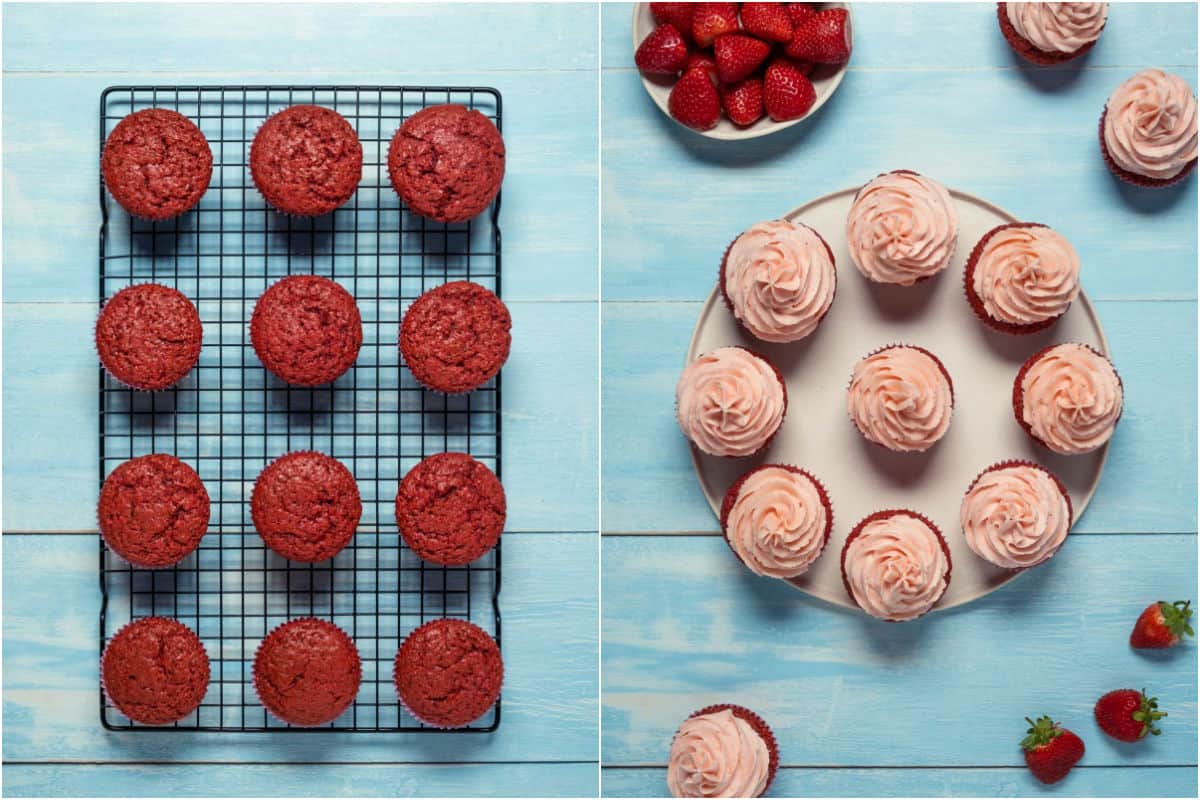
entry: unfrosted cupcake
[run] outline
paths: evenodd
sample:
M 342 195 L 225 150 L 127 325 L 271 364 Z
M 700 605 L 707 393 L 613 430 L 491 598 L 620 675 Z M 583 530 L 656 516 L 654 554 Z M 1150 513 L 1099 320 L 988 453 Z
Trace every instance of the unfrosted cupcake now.
M 770 728 L 757 714 L 743 707 L 729 704 L 708 706 L 692 714 L 680 727 L 673 738 L 669 755 L 667 783 L 673 797 L 761 797 L 771 785 L 779 766 L 778 745 Z
M 1186 80 L 1158 69 L 1148 69 L 1139 72 L 1119 86 L 1109 97 L 1100 120 L 1100 146 L 1105 162 L 1118 178 L 1133 185 L 1155 188 L 1171 185 L 1192 172 L 1197 164 L 1197 100 Z
M 1087 345 L 1072 343 L 1051 345 L 1034 354 L 1023 364 L 1014 381 L 1013 406 L 1017 421 L 1029 435 L 1053 451 L 1065 455 L 1081 454 L 1095 450 L 1107 443 L 1112 436 L 1123 409 L 1123 385 L 1110 361 Z
M 165 725 L 185 718 L 199 707 L 208 689 L 210 677 L 210 662 L 201 640 L 191 629 L 176 620 L 162 617 L 150 617 L 134 621 L 121 628 L 103 650 L 100 667 L 101 684 L 106 696 L 119 711 L 134 722 L 149 725 Z
M 1041 564 L 1053 556 L 1065 541 L 1072 522 L 1072 505 L 1066 488 L 1054 474 L 1031 461 L 1006 461 L 991 466 L 978 476 L 967 490 L 961 505 L 960 520 L 967 544 L 978 556 L 999 567 L 1017 570 Z
M 721 347 L 689 363 L 681 375 L 676 388 L 677 421 L 684 434 L 700 450 L 714 456 L 742 457 L 752 455 L 764 449 L 781 426 L 787 407 L 786 387 L 778 370 L 764 358 L 742 347 Z
M 195 305 L 178 290 L 158 284 L 148 283 L 125 287 L 105 302 L 96 323 L 94 337 L 95 346 L 104 369 L 117 380 L 132 388 L 149 391 L 160 391 L 177 383 L 198 363 L 202 348 L 203 326 Z
M 425 724 L 444 729 L 465 727 L 485 714 L 494 706 L 499 697 L 503 680 L 503 661 L 499 647 L 493 638 L 480 627 L 466 620 L 444 618 L 425 623 L 407 636 L 398 650 L 394 663 L 393 679 L 400 701 L 411 714 Z
M 162 568 L 177 564 L 197 548 L 207 530 L 211 511 L 210 498 L 202 481 L 194 469 L 174 456 L 159 453 L 136 457 L 121 464 L 107 476 L 101 489 L 97 510 L 100 534 L 108 548 L 134 566 L 142 568 Z
M 896 622 L 914 619 L 928 612 L 940 599 L 949 585 L 952 563 L 948 546 L 936 526 L 924 516 L 908 510 L 884 510 L 865 517 L 851 532 L 843 547 L 841 561 L 843 582 L 850 597 L 863 611 L 879 619 Z
M 740 235 L 728 248 L 721 264 L 720 285 L 727 304 L 740 324 L 759 339 L 772 342 L 794 342 L 811 334 L 828 312 L 836 291 L 836 270 L 832 250 L 819 234 L 807 226 L 782 220 L 758 222 Z
M 786 579 L 804 574 L 821 554 L 827 543 L 832 529 L 833 515 L 830 501 L 822 484 L 807 472 L 789 465 L 767 464 L 749 471 L 739 478 L 726 493 L 721 512 L 721 524 L 727 543 L 745 566 L 758 575 Z
M 983 236 L 972 251 L 964 273 L 964 286 L 968 301 L 978 317 L 991 328 L 1005 333 L 1018 334 L 1032 333 L 1053 325 L 1067 310 L 1079 293 L 1079 257 L 1069 241 L 1052 229 L 1039 223 L 1013 223 L 996 227 Z
M 344 631 L 329 621 L 308 617 L 291 620 L 277 627 L 260 643 L 253 664 L 253 684 L 260 702 L 273 715 L 284 722 L 301 727 L 312 727 L 332 722 L 352 704 L 360 687 L 362 676 L 361 658 L 353 641 Z
M 1042 65 L 1051 65 L 1066 62 L 1084 54 L 1094 46 L 1106 24 L 1109 3 L 1079 2 L 1051 3 L 1001 3 L 997 7 L 999 25 L 1002 33 L 1014 51 L 1031 63 Z
M 913 171 L 899 170 L 882 174 L 861 188 L 856 195 L 847 218 L 846 237 L 852 261 L 863 275 L 873 282 L 908 286 L 936 275 L 949 264 L 957 244 L 958 228 L 957 213 L 947 190 L 940 184 Z
M 950 425 L 954 400 L 952 380 L 942 362 L 927 349 L 910 345 L 894 345 L 880 349 L 858 362 L 853 373 L 847 396 L 848 413 L 862 435 L 870 441 L 897 452 L 924 452 L 944 436 Z

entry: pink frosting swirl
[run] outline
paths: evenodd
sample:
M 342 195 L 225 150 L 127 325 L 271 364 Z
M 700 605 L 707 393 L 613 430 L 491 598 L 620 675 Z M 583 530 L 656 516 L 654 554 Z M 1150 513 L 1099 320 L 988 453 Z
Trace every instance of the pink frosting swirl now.
M 698 358 L 685 368 L 676 387 L 677 417 L 681 430 L 700 450 L 711 455 L 739 457 L 751 455 L 763 447 L 779 428 L 786 408 L 786 399 L 783 386 L 772 366 L 763 359 L 740 347 L 722 347 Z
M 804 574 L 820 554 L 825 546 L 829 517 L 816 484 L 808 476 L 777 466 L 767 466 L 755 470 L 742 482 L 725 521 L 725 532 L 733 550 L 748 568 L 759 575 L 785 579 Z
M 724 270 L 724 288 L 736 318 L 759 339 L 774 342 L 792 342 L 806 337 L 815 329 L 833 301 L 836 285 L 836 275 L 834 263 L 824 242 L 811 228 L 786 221 L 769 221 L 755 224 L 736 239 L 726 255 Z
M 1108 99 L 1104 118 L 1103 135 L 1105 146 L 1114 163 L 1126 171 L 1156 180 L 1165 180 L 1175 177 L 1197 158 L 1197 100 L 1189 85 L 1181 78 L 1158 69 L 1147 69 L 1138 73 L 1120 85 Z
M 1029 325 L 1062 316 L 1079 292 L 1079 258 L 1073 246 L 1062 236 L 1048 227 L 1031 225 L 1019 227 L 1006 227 L 995 232 L 987 239 L 974 267 L 972 289 L 980 299 L 987 314 L 996 320 L 1016 325 Z
M 906 285 L 937 274 L 949 264 L 957 243 L 957 213 L 947 190 L 937 182 L 912 172 L 898 171 L 881 175 L 864 186 L 856 196 L 847 219 L 846 235 L 852 260 L 864 276 L 875 282 Z
M 669 790 L 674 797 L 758 797 L 765 791 L 769 776 L 770 754 L 767 745 L 751 725 L 728 709 L 692 717 L 684 722 L 676 734 L 670 749 L 667 780 Z
M 1051 557 L 1064 542 L 1071 524 L 1071 514 L 1068 502 L 1053 478 L 1044 470 L 1026 465 L 1012 465 L 989 470 L 982 474 L 963 498 L 960 513 L 961 523 L 967 543 L 977 555 L 995 565 L 1011 569 L 1025 568 L 1039 564 Z
M 864 436 L 869 440 L 895 451 L 925 451 L 948 431 L 953 407 L 952 386 L 933 357 L 916 348 L 899 345 L 881 350 L 863 359 L 856 365 L 848 392 L 847 402 L 849 415 Z
M 1043 354 L 1026 370 L 1020 386 L 1022 397 L 1022 418 L 1034 436 L 1054 452 L 1067 455 L 1086 453 L 1101 447 L 1111 438 L 1123 407 L 1123 390 L 1118 376 L 1110 361 L 1084 345 L 1067 343 L 1054 346 Z
M 1097 40 L 1107 21 L 1108 3 L 1075 2 L 1059 3 L 1018 3 L 1008 2 L 1006 6 L 1007 17 L 1018 35 L 1039 50 L 1051 53 L 1072 53 Z
M 923 521 L 905 512 L 897 512 L 888 517 L 867 522 L 847 544 L 843 562 L 844 577 L 854 600 L 864 611 L 877 618 L 892 621 L 911 620 L 925 613 L 938 601 L 948 585 L 949 562 L 938 535 Z

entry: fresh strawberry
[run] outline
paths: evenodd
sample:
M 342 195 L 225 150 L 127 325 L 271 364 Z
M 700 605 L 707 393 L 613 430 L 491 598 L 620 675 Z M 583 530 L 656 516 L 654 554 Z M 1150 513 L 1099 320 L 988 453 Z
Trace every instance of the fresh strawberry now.
M 720 91 L 721 104 L 726 114 L 734 124 L 743 127 L 752 125 L 764 116 L 763 93 L 762 81 L 757 78 L 747 78 L 737 83 L 722 87 Z
M 709 76 L 715 85 L 717 82 L 717 65 L 715 60 L 709 53 L 702 51 L 698 51 L 692 53 L 689 57 L 686 65 L 684 71 L 689 72 L 695 69 L 703 69 Z
M 736 3 L 695 3 L 692 29 L 693 39 L 701 47 L 711 47 L 717 36 L 738 31 L 738 9 Z
M 793 37 L 785 51 L 790 57 L 806 61 L 829 64 L 841 64 L 849 60 L 851 49 L 851 32 L 848 14 L 845 8 L 831 8 L 816 13 L 811 18 L 797 26 Z
M 672 23 L 664 23 L 651 32 L 643 41 L 635 53 L 635 63 L 640 70 L 649 73 L 676 75 L 686 66 L 688 58 L 688 47 L 678 29 Z
M 677 2 L 679 3 L 650 3 L 651 14 L 657 24 L 672 24 L 686 39 L 690 39 L 695 8 L 695 3 Z
M 815 69 L 816 66 L 813 62 L 794 60 L 791 62 L 806 76 L 810 76 Z
M 686 72 L 674 85 L 669 96 L 668 108 L 672 117 L 688 127 L 701 131 L 710 129 L 718 123 L 721 113 L 720 99 L 717 90 L 708 74 L 702 69 L 694 69 Z
M 1147 607 L 1138 618 L 1131 633 L 1130 640 L 1131 647 L 1159 649 L 1172 647 L 1179 643 L 1183 635 L 1194 636 L 1194 631 L 1190 624 L 1192 612 L 1189 601 L 1177 601 L 1172 604 L 1162 600 Z
M 770 42 L 789 43 L 794 32 L 792 20 L 787 10 L 781 3 L 771 2 L 755 2 L 753 3 L 743 3 L 741 9 L 741 23 L 746 32 Z
M 1084 754 L 1085 750 L 1083 741 L 1074 733 L 1060 726 L 1047 716 L 1040 716 L 1036 722 L 1027 717 L 1026 721 L 1030 724 L 1026 736 L 1019 745 L 1023 748 L 1026 763 L 1033 774 L 1041 783 L 1048 784 L 1055 783 L 1063 779 Z
M 742 34 L 725 34 L 715 39 L 714 50 L 719 80 L 724 83 L 735 83 L 751 75 L 768 57 L 771 48 L 769 44 L 753 37 Z
M 1157 698 L 1145 696 L 1145 689 L 1140 692 L 1130 689 L 1122 689 L 1107 693 L 1097 701 L 1094 711 L 1097 724 L 1108 735 L 1121 741 L 1134 742 L 1149 734 L 1157 736 L 1162 732 L 1154 725 L 1158 720 L 1167 716 L 1167 712 L 1157 711 Z
M 786 4 L 785 9 L 792 23 L 793 31 L 817 13 L 817 9 L 814 3 L 791 2 Z
M 763 85 L 764 103 L 766 111 L 773 121 L 782 121 L 799 118 L 808 112 L 817 97 L 812 84 L 796 65 L 785 59 L 780 58 L 773 61 L 766 69 Z

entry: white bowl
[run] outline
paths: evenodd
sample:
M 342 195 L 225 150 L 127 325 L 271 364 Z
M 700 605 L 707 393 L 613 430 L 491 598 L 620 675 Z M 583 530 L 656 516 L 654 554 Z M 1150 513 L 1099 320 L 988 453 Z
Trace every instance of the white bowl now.
M 743 128 L 736 126 L 723 114 L 717 125 L 708 131 L 698 131 L 678 124 L 700 135 L 721 140 L 742 140 L 760 137 L 788 128 L 814 115 L 829 99 L 841 83 L 846 71 L 847 64 L 837 65 L 818 65 L 810 77 L 816 93 L 816 98 L 812 106 L 804 116 L 783 122 L 776 122 L 765 116 L 753 125 Z M 649 75 L 641 73 L 642 83 L 647 92 L 663 113 L 673 120 L 669 112 L 668 102 L 671 89 L 677 79 L 672 76 L 662 75 Z M 635 4 L 633 22 L 633 41 L 634 51 L 656 26 L 648 3 Z M 853 21 L 849 3 L 827 3 L 824 7 L 842 7 L 848 10 L 847 24 L 851 27 L 851 38 L 853 46 Z

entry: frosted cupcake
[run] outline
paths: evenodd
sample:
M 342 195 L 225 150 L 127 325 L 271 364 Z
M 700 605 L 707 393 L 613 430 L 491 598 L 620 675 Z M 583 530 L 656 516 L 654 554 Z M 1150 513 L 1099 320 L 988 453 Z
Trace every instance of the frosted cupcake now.
M 1015 223 L 996 227 L 983 236 L 972 251 L 964 273 L 964 286 L 968 302 L 980 320 L 995 330 L 1013 334 L 1033 333 L 1053 325 L 1067 310 L 1079 293 L 1079 257 L 1069 241 L 1049 227 L 1038 223 Z
M 732 485 L 726 494 L 721 511 L 721 524 L 727 543 L 744 565 L 758 575 L 786 579 L 803 575 L 821 554 L 827 543 L 832 529 L 833 515 L 828 495 L 820 482 L 803 470 L 787 465 L 767 464 L 747 472 Z
M 817 232 L 806 226 L 780 220 L 757 223 L 740 235 L 728 248 L 721 264 L 720 285 L 727 304 L 739 323 L 760 340 L 780 343 L 797 341 L 811 334 L 828 312 L 836 292 L 836 274 L 834 258 L 830 247 Z
M 1054 555 L 1065 541 L 1072 522 L 1072 507 L 1068 493 L 1057 477 L 1043 467 L 1027 461 L 1008 461 L 991 466 L 977 477 L 968 489 L 961 504 L 960 519 L 965 539 L 971 550 L 986 561 L 1003 568 L 1017 570 L 1041 564 Z
M 875 513 L 863 519 L 849 535 L 843 547 L 841 560 L 843 582 L 849 596 L 863 611 L 879 619 L 896 622 L 914 619 L 928 612 L 940 599 L 949 585 L 952 564 L 948 546 L 935 525 L 922 515 L 906 510 L 887 510 Z
M 1110 440 L 1123 410 L 1123 386 L 1115 369 L 1109 360 L 1088 346 L 1075 343 L 1066 343 L 1047 347 L 1031 356 L 1020 369 L 1014 382 L 1013 405 L 1017 421 L 1028 434 L 1054 452 L 1066 455 L 1087 453 L 1100 448 Z
M 673 797 L 760 797 L 766 792 L 775 777 L 779 763 L 778 747 L 772 731 L 759 716 L 741 706 L 722 704 L 701 709 L 685 720 L 676 733 L 670 748 L 667 779 L 669 791 Z
M 677 421 L 683 433 L 700 451 L 717 456 L 740 457 L 752 455 L 764 449 L 779 429 L 787 409 L 786 389 L 781 374 L 765 359 L 742 347 L 722 347 L 699 357 L 684 369 L 676 388 Z
M 846 235 L 852 261 L 863 275 L 874 282 L 909 286 L 934 276 L 949 264 L 957 244 L 958 226 L 957 213 L 946 189 L 939 183 L 912 171 L 900 170 L 883 174 L 868 183 L 856 194 L 847 219 Z
M 1138 73 L 1120 85 L 1110 96 L 1100 119 L 1099 134 L 1101 151 L 1107 165 L 1118 178 L 1130 184 L 1152 188 L 1167 186 L 1179 181 L 1195 169 L 1197 161 L 1197 102 L 1194 92 L 1182 78 L 1156 69 L 1147 69 Z
M 999 24 L 1002 33 L 1014 51 L 1031 63 L 1042 65 L 1051 65 L 1065 62 L 1081 56 L 1093 47 L 1105 26 L 1108 13 L 1108 3 L 1080 2 L 1050 3 L 1002 3 L 997 8 Z
M 953 409 L 953 387 L 949 374 L 939 359 L 924 348 L 908 345 L 895 345 L 878 350 L 860 361 L 855 367 L 847 395 L 848 414 L 862 435 L 870 441 L 897 452 L 924 452 L 944 436 L 949 427 Z

